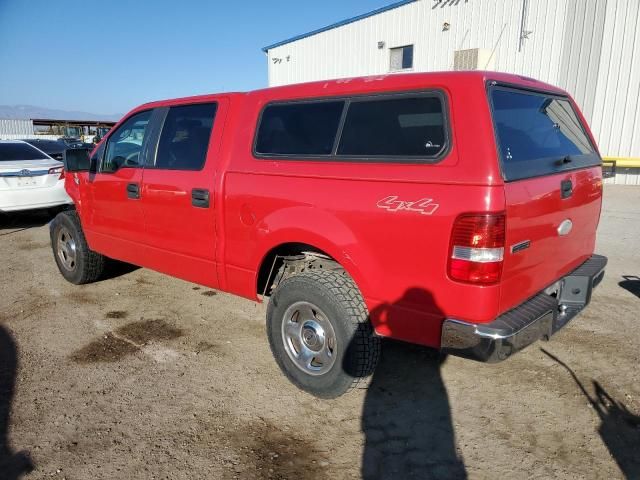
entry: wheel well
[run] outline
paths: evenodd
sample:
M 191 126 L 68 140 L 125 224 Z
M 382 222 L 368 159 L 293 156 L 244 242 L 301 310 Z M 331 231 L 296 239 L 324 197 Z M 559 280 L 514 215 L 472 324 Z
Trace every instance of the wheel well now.
M 333 258 L 320 249 L 308 244 L 300 243 L 286 243 L 273 248 L 264 258 L 258 272 L 257 283 L 257 295 L 264 296 L 269 296 L 281 280 L 285 277 L 288 270 L 295 272 L 311 268 L 324 269 L 322 268 L 330 269 L 343 268 Z

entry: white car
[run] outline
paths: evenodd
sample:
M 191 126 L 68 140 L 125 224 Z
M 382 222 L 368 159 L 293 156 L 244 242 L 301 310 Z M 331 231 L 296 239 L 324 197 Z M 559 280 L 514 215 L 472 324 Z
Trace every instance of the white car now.
M 37 148 L 21 140 L 12 140 L 4 141 L 0 140 L 0 212 L 7 212 L 55 207 L 73 203 L 64 188 L 64 170 L 62 162 L 55 160 Z

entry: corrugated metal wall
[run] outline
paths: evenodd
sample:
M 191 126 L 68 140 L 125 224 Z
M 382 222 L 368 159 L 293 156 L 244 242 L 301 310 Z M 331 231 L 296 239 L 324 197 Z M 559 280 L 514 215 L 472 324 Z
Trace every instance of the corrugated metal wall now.
M 33 121 L 29 120 L 0 119 L 0 138 L 8 139 L 9 138 L 23 138 L 26 136 L 32 136 L 34 133 Z
M 453 68 L 454 51 L 472 48 L 481 48 L 494 51 L 495 70 L 521 73 L 553 83 L 558 81 L 566 17 L 567 0 L 534 0 L 529 2 L 527 30 L 534 30 L 519 52 L 523 2 L 516 0 L 471 0 L 459 2 L 422 0 L 334 29 L 269 50 L 269 85 L 276 85 L 332 78 L 389 73 L 389 48 L 414 44 L 414 71 L 449 70 Z M 379 41 L 386 42 L 383 49 L 378 48 Z M 451 25 L 447 31 L 443 27 L 445 22 Z
M 0 140 L 10 140 L 34 138 L 43 139 L 50 139 L 54 140 L 60 138 L 60 135 L 43 135 L 34 133 L 34 126 L 32 120 L 14 119 L 0 119 Z
M 525 40 L 520 41 L 525 0 L 419 0 L 413 3 L 287 44 L 268 51 L 269 84 L 276 85 L 325 79 L 389 73 L 389 48 L 414 44 L 414 71 L 452 70 L 455 50 L 482 48 L 493 52 L 492 62 L 495 70 L 527 75 L 569 90 L 581 106 L 593 130 L 603 155 L 613 157 L 640 157 L 640 0 L 529 0 L 523 29 L 531 32 Z M 384 42 L 384 48 L 378 49 L 378 42 Z
M 615 177 L 612 177 L 605 179 L 604 184 L 630 185 L 640 185 L 640 168 L 617 168 L 615 172 Z
M 586 94 L 595 96 L 594 109 L 589 119 L 603 154 L 613 157 L 640 157 L 640 86 L 640 0 L 607 0 L 602 41 L 602 52 L 600 66 L 597 72 L 597 81 L 593 91 Z

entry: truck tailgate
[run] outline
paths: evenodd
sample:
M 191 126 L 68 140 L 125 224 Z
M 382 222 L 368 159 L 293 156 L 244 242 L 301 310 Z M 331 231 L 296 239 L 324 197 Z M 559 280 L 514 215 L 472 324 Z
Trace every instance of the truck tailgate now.
M 506 231 L 504 260 L 501 284 L 500 314 L 515 307 L 548 287 L 590 257 L 594 251 L 597 225 L 599 221 L 602 192 L 601 160 L 584 120 L 575 104 L 568 96 L 553 92 L 527 90 L 491 83 L 489 95 L 501 168 L 505 184 Z
M 601 207 L 602 179 L 600 166 L 514 182 L 505 184 L 507 216 L 505 257 L 501 290 L 500 313 L 507 311 L 549 286 L 583 262 L 594 252 L 597 226 Z M 564 181 L 565 188 L 571 182 L 572 194 L 562 199 L 561 186 Z M 560 230 L 564 221 L 564 232 Z

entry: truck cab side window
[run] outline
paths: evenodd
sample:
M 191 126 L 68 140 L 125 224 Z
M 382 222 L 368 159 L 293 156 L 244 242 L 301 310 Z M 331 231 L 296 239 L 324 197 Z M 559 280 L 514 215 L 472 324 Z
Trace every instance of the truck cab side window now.
M 443 102 L 438 96 L 419 95 L 421 96 L 403 96 L 394 98 L 354 101 L 350 104 L 346 118 L 337 155 L 369 157 L 378 156 L 416 158 L 436 157 L 445 149 L 446 143 Z
M 273 105 L 266 107 L 262 115 L 255 148 L 256 153 L 263 155 L 330 155 L 333 148 L 345 102 L 342 99 L 338 101 L 324 101 L 312 103 Z
M 156 157 L 155 168 L 174 170 L 188 170 L 197 171 L 203 168 L 206 158 L 208 147 L 217 107 L 215 103 L 197 104 L 171 107 L 165 119 L 160 138 Z
M 109 137 L 106 149 L 106 153 L 100 171 L 103 173 L 114 173 L 119 169 L 125 167 L 130 167 L 134 168 L 142 166 L 142 161 L 140 155 L 147 128 L 152 111 L 150 110 L 133 115 L 127 120 Z

